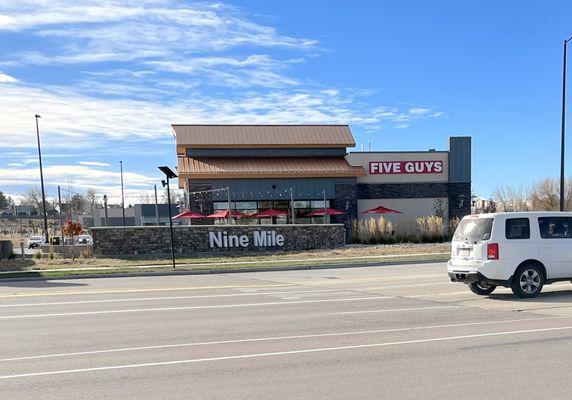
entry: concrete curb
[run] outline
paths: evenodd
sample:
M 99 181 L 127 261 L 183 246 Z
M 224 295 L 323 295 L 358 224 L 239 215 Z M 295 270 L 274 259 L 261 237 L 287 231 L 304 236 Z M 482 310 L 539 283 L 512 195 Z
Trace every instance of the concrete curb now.
M 178 271 L 155 271 L 126 273 L 90 274 L 71 275 L 51 277 L 28 277 L 0 278 L 0 283 L 5 282 L 28 281 L 62 280 L 71 279 L 110 278 L 144 277 L 153 276 L 199 275 L 224 274 L 255 272 L 290 271 L 353 268 L 376 267 L 399 265 L 424 264 L 442 263 L 446 261 L 434 260 L 405 260 L 401 261 L 389 261 L 360 264 L 355 263 L 349 264 L 309 265 L 282 266 L 270 267 L 260 267 L 233 269 L 214 269 Z M 18 274 L 19 272 L 14 272 L 14 274 Z M 21 272 L 23 274 L 27 272 Z

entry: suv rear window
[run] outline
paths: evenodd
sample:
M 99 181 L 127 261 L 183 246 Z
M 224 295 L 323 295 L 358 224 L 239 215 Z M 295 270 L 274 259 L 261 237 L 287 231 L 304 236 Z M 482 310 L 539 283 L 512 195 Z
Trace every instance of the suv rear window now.
M 506 239 L 530 239 L 530 223 L 528 218 L 510 218 L 506 220 L 505 227 L 505 235 Z
M 540 231 L 541 238 L 546 239 L 568 238 L 572 238 L 572 218 L 568 217 L 539 217 L 538 219 Z
M 464 241 L 475 242 L 490 239 L 493 223 L 493 218 L 468 218 L 462 220 L 456 230 L 453 239 L 455 241 Z

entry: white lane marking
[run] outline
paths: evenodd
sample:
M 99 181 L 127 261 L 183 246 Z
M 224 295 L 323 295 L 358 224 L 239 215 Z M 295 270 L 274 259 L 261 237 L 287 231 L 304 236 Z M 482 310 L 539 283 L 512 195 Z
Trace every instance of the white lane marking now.
M 162 345 L 146 346 L 126 348 L 109 349 L 78 352 L 49 354 L 33 356 L 16 357 L 0 359 L 0 362 L 30 360 L 37 359 L 67 357 L 81 355 L 89 355 L 111 353 L 135 351 L 172 348 L 204 346 L 213 345 L 273 341 L 313 338 L 363 335 L 372 334 L 436 329 L 473 326 L 536 321 L 567 319 L 572 318 L 572 316 L 557 316 L 555 317 L 541 317 L 505 320 L 498 320 L 455 324 L 435 325 L 386 329 L 359 331 L 355 331 L 331 333 L 315 334 L 254 338 L 228 340 Z
M 363 287 L 358 288 L 365 291 L 370 290 L 386 290 L 406 288 L 428 287 L 441 286 L 449 285 L 452 283 L 450 282 L 437 282 L 433 283 L 413 284 L 407 284 L 387 286 Z
M 117 299 L 95 300 L 60 302 L 24 303 L 26 304 L 8 304 L 0 305 L 0 308 L 25 307 L 45 306 L 62 305 L 69 305 L 92 304 L 104 303 L 127 302 L 147 301 L 168 300 L 193 299 L 210 298 L 221 298 L 247 296 L 274 295 L 292 294 L 313 293 L 327 292 L 344 291 L 337 289 L 325 289 L 321 290 L 312 290 L 290 291 L 266 292 L 254 292 L 234 294 L 203 295 L 187 296 L 156 297 Z
M 79 290 L 63 292 L 29 292 L 4 294 L 0 295 L 0 298 L 35 297 L 56 296 L 72 296 L 79 295 L 102 294 L 111 294 L 118 293 L 122 294 L 127 293 L 150 292 L 175 291 L 202 290 L 242 289 L 247 288 L 252 288 L 256 289 L 261 288 L 284 287 L 295 287 L 295 284 L 258 284 L 256 285 L 231 285 L 209 286 L 194 286 L 172 287 L 145 288 L 139 289 L 130 289 L 126 288 L 120 289 L 109 289 L 87 290 Z
M 412 308 L 390 309 L 366 310 L 341 312 L 329 313 L 327 315 L 337 315 L 358 314 L 375 313 L 398 312 L 412 311 L 427 310 L 444 309 L 455 308 L 467 308 L 470 306 L 457 305 L 452 306 L 438 306 L 424 307 Z
M 54 317 L 68 316 L 91 315 L 126 313 L 148 312 L 159 311 L 193 310 L 206 309 L 236 308 L 284 305 L 318 303 L 337 302 L 346 302 L 372 300 L 386 299 L 390 299 L 395 297 L 383 296 L 370 296 L 368 297 L 344 298 L 292 301 L 271 302 L 259 303 L 232 304 L 222 305 L 189 306 L 177 307 L 162 307 L 156 308 L 134 309 L 107 310 L 101 311 L 72 312 L 68 313 L 33 314 L 29 314 L 8 316 L 0 316 L 0 320 L 19 319 L 31 318 Z
M 459 292 L 451 292 L 435 293 L 419 295 L 404 295 L 404 297 L 409 298 L 418 298 L 431 297 L 440 296 L 455 295 L 464 294 L 462 295 L 467 295 L 467 297 L 474 297 L 474 294 L 471 293 L 467 291 L 461 291 Z
M 219 361 L 256 358 L 279 356 L 303 354 L 349 350 L 384 347 L 403 345 L 457 340 L 464 339 L 524 334 L 531 333 L 550 332 L 568 330 L 572 330 L 572 326 L 560 327 L 536 329 L 513 331 L 495 332 L 478 334 L 421 339 L 404 341 L 388 342 L 332 347 L 316 348 L 275 352 L 246 354 L 240 355 L 180 360 L 161 362 L 108 366 L 77 369 L 63 370 L 0 376 L 0 379 L 8 379 L 77 373 L 124 369 L 186 364 Z

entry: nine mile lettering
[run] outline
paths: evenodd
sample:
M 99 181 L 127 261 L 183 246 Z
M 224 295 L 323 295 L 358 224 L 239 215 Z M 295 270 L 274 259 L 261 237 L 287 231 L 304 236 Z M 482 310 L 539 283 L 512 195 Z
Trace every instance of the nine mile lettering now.
M 225 231 L 220 232 L 209 232 L 209 246 L 212 248 L 221 248 L 248 247 L 252 242 L 252 246 L 257 247 L 282 247 L 284 244 L 284 236 L 275 232 L 274 230 L 253 231 L 252 237 L 245 234 L 229 234 Z

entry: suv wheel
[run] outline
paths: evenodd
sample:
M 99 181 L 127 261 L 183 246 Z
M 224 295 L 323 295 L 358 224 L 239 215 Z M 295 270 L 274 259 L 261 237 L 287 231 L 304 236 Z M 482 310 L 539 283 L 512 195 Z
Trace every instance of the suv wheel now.
M 472 292 L 478 295 L 488 295 L 492 293 L 496 288 L 496 286 L 492 285 L 487 285 L 481 282 L 474 282 L 469 284 L 469 287 Z
M 511 288 L 515 295 L 521 298 L 529 298 L 536 297 L 541 292 L 545 279 L 543 271 L 537 265 L 523 265 L 517 269 L 513 278 Z

